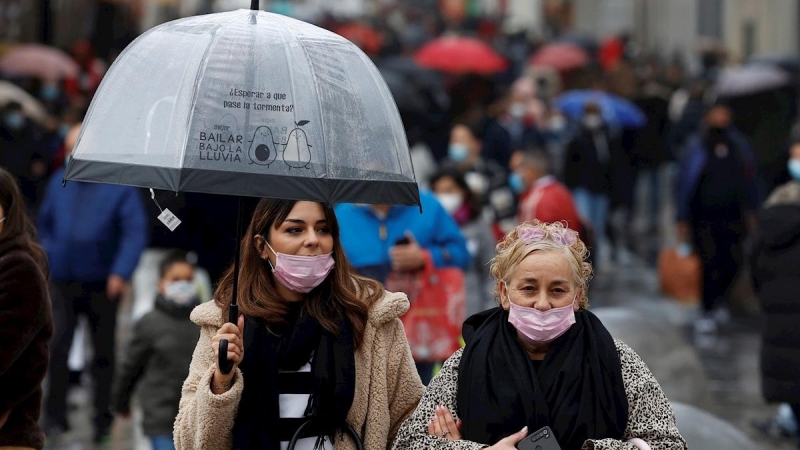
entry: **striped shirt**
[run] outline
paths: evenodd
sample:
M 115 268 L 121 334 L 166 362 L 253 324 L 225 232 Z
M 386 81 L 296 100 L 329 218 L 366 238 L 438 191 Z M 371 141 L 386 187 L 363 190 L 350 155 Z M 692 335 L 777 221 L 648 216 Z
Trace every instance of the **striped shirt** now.
M 296 371 L 278 371 L 278 383 L 280 418 L 278 429 L 281 430 L 281 450 L 287 450 L 290 441 L 296 429 L 306 421 L 304 414 L 307 408 L 310 396 L 313 389 L 314 381 L 309 362 Z M 313 450 L 317 436 L 297 440 L 295 450 Z M 328 441 L 321 447 L 325 450 L 332 450 L 333 447 Z

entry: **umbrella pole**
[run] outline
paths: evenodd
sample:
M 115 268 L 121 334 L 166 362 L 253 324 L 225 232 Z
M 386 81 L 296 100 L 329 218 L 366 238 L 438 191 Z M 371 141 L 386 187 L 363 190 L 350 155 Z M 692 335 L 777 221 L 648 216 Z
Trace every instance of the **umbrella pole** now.
M 260 9 L 259 2 L 260 4 L 259 0 L 251 0 L 251 10 L 258 10 Z
M 238 325 L 239 314 L 237 300 L 238 295 L 241 249 L 241 243 L 243 220 L 242 196 L 238 196 L 236 235 L 236 239 L 234 261 L 233 286 L 228 314 L 228 322 Z M 233 361 L 227 359 L 228 339 L 221 339 L 219 343 L 218 362 L 218 367 L 223 374 L 229 374 L 233 367 Z

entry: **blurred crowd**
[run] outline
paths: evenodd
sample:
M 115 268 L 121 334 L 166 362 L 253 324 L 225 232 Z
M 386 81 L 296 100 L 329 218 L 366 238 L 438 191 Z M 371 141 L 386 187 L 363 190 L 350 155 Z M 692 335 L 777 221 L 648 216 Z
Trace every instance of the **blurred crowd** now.
M 690 74 L 681 58 L 646 53 L 625 33 L 599 41 L 558 32 L 549 40 L 531 39 L 527 33 L 506 34 L 493 17 L 457 20 L 408 7 L 383 10 L 369 19 L 341 21 L 331 16 L 319 17 L 319 24 L 355 42 L 373 59 L 394 95 L 405 129 L 425 212 L 397 206 L 338 205 L 336 211 L 343 228 L 342 243 L 358 272 L 389 284 L 393 273 L 417 270 L 424 265 L 460 268 L 464 274 L 467 316 L 494 306 L 488 265 L 499 239 L 522 221 L 564 222 L 587 242 L 598 275 L 627 260 L 639 240 L 658 248 L 675 225 L 676 243 L 688 244 L 701 260 L 703 283 L 697 333 L 713 332 L 724 318 L 733 280 L 749 255 L 758 277 L 757 288 L 769 290 L 776 270 L 762 267 L 769 252 L 786 243 L 763 229 L 756 233 L 759 209 L 769 197 L 775 205 L 800 200 L 781 188 L 792 179 L 800 180 L 800 128 L 796 124 L 800 66 L 798 61 L 773 59 L 732 66 L 716 51 L 698 55 L 702 70 Z M 111 61 L 96 57 L 89 40 L 81 40 L 65 51 L 36 45 L 6 46 L 0 56 L 0 165 L 15 177 L 48 256 L 55 327 L 45 421 L 53 437 L 68 429 L 66 395 L 71 379 L 67 363 L 78 316 L 87 316 L 95 354 L 88 368 L 95 379 L 95 439 L 107 440 L 114 412 L 129 413 L 131 392 L 143 370 L 142 389 L 156 390 L 173 408 L 146 417 L 145 430 L 154 437 L 169 435 L 181 388 L 177 383 L 164 393 L 164 379 L 184 379 L 175 364 L 185 364 L 193 346 L 182 345 L 179 361 L 144 363 L 149 346 L 174 345 L 148 341 L 159 327 L 170 327 L 173 319 L 188 323 L 188 311 L 204 297 L 188 286 L 196 266 L 203 269 L 212 283 L 218 281 L 234 255 L 237 203 L 218 195 L 161 192 L 152 194 L 183 221 L 173 233 L 156 220 L 159 210 L 148 192 L 126 187 L 69 183 L 62 189 L 63 167 L 78 136 L 79 127 Z M 170 253 L 159 272 L 155 308 L 160 316 L 143 319 L 123 361 L 115 360 L 116 304 L 104 300 L 121 298 L 145 249 L 191 251 L 188 257 Z M 797 383 L 767 390 L 771 400 L 800 404 Z M 423 382 L 430 379 L 435 361 L 418 361 Z M 766 313 L 799 313 L 800 308 L 784 304 Z M 641 220 L 633 220 L 637 203 L 647 205 Z M 665 217 L 666 204 L 675 204 L 676 217 Z M 25 51 L 41 59 L 41 64 L 26 63 Z M 780 228 L 782 219 L 768 216 L 763 220 Z M 149 393 L 142 405 L 159 403 Z M 757 244 L 746 254 L 748 237 Z M 769 194 L 783 191 L 782 201 Z M 245 204 L 249 215 L 256 200 Z M 436 47 L 449 39 L 453 45 Z

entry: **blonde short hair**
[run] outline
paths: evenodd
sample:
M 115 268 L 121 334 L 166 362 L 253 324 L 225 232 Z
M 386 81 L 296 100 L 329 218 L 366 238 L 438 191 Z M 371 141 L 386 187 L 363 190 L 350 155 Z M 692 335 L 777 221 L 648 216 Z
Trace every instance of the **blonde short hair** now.
M 592 266 L 587 260 L 589 252 L 585 244 L 577 237 L 577 233 L 569 229 L 562 222 L 546 223 L 535 220 L 531 222 L 523 222 L 505 236 L 503 240 L 496 246 L 497 255 L 491 260 L 490 271 L 495 279 L 494 298 L 500 304 L 500 295 L 497 287 L 500 281 L 508 282 L 512 272 L 521 261 L 534 251 L 561 251 L 565 256 L 572 270 L 576 286 L 582 292 L 577 300 L 578 306 L 583 309 L 588 308 L 588 283 L 592 276 Z

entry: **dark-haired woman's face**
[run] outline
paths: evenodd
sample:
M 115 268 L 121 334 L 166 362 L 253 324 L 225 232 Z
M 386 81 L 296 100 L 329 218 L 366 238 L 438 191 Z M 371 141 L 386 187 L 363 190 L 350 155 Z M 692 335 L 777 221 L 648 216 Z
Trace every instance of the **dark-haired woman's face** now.
M 433 192 L 437 195 L 446 194 L 453 194 L 464 195 L 464 194 L 454 180 L 451 177 L 445 176 L 436 181 L 436 182 L 432 187 Z
M 276 224 L 270 229 L 269 243 L 276 252 L 292 255 L 303 256 L 313 256 L 330 253 L 333 248 L 333 239 L 330 226 L 327 222 L 325 212 L 321 204 L 316 202 L 298 201 L 282 223 Z M 260 250 L 261 258 L 269 258 L 273 265 L 275 264 L 275 256 L 265 244 Z

